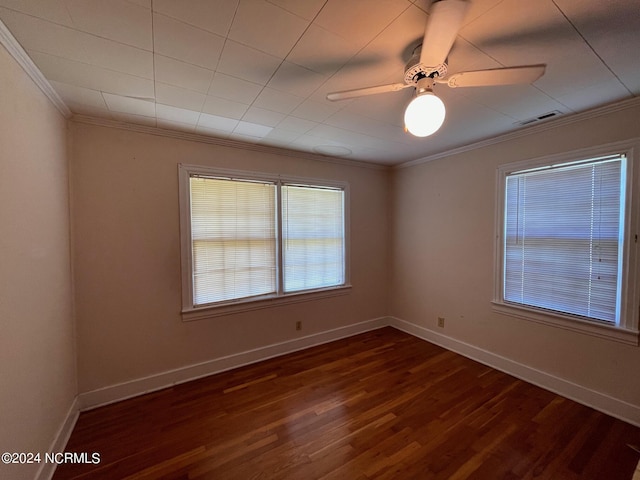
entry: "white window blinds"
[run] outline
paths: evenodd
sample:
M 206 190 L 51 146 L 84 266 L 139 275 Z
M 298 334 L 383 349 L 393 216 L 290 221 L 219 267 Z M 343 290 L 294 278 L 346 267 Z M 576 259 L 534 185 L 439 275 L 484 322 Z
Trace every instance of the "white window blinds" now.
M 193 304 L 199 305 L 272 293 L 276 291 L 276 185 L 270 183 L 196 177 L 190 177 L 191 205 Z
M 623 229 L 625 169 L 626 159 L 622 154 L 583 162 L 513 173 L 506 177 L 504 256 L 504 301 L 547 309 L 614 323 L 619 319 Z
M 344 193 L 341 189 L 319 187 L 284 185 L 282 189 L 282 219 L 284 292 L 290 292 L 345 284 L 344 197 Z
M 346 189 L 343 185 L 295 183 L 271 175 L 261 174 L 242 176 L 244 172 L 219 172 L 195 171 L 196 167 L 181 167 L 181 210 L 182 226 L 190 230 L 187 238 L 183 238 L 183 269 L 186 274 L 183 278 L 183 301 L 190 309 L 283 297 L 290 293 L 346 286 L 347 278 L 345 209 Z

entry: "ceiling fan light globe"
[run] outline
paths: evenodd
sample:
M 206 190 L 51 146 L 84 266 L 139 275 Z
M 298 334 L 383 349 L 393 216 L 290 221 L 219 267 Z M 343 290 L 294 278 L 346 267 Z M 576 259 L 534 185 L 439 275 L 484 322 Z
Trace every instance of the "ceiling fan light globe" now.
M 404 120 L 406 128 L 412 135 L 420 137 L 426 137 L 436 132 L 442 125 L 444 121 L 446 113 L 444 103 L 436 96 L 431 92 L 426 92 L 412 99 L 405 111 Z

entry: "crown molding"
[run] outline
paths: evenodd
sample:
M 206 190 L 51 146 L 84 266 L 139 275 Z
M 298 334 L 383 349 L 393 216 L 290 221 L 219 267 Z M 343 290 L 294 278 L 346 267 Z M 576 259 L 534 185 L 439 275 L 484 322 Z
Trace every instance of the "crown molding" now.
M 196 133 L 184 132 L 143 125 L 134 124 L 96 117 L 74 114 L 71 118 L 72 122 L 125 130 L 135 132 L 183 140 L 264 153 L 330 163 L 354 167 L 378 170 L 389 170 L 390 166 L 360 161 L 334 157 L 266 145 L 256 144 L 210 136 Z
M 634 97 L 629 99 L 595 108 L 582 112 L 576 113 L 538 124 L 530 126 L 500 135 L 472 143 L 424 157 L 399 164 L 392 167 L 392 169 L 400 169 L 415 166 L 435 160 L 493 145 L 536 134 L 549 130 L 620 111 L 636 107 L 640 107 L 640 97 Z
M 3 22 L 0 19 L 0 42 L 14 59 L 22 68 L 44 94 L 65 118 L 70 118 L 72 114 L 68 107 L 47 80 Z

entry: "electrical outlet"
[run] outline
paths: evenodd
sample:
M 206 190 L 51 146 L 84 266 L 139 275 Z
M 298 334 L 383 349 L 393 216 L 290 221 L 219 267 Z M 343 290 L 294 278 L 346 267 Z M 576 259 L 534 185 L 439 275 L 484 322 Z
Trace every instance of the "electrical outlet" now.
M 302 322 L 300 321 L 296 321 L 295 327 L 297 331 L 300 331 L 302 328 Z
M 443 317 L 438 317 L 438 327 L 444 328 L 445 324 L 445 318 Z

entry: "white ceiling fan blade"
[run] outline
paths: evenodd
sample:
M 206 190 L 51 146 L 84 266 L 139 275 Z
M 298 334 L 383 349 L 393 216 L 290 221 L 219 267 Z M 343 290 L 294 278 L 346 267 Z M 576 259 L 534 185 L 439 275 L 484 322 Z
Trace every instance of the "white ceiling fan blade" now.
M 333 101 L 342 100 L 354 98 L 362 96 L 378 94 L 396 91 L 415 86 L 411 84 L 399 83 L 394 84 L 391 84 L 376 86 L 362 88 L 343 91 L 328 93 L 326 99 Z
M 532 66 L 523 66 L 475 71 L 463 72 L 458 73 L 441 80 L 436 80 L 437 83 L 447 83 L 449 87 L 455 88 L 460 87 L 473 87 L 518 84 L 528 84 L 534 82 L 544 74 L 546 65 L 534 65 Z
M 469 3 L 462 0 L 443 0 L 434 3 L 431 7 L 425 29 L 420 58 L 420 63 L 426 67 L 437 67 L 445 62 L 457 35 L 469 7 Z

